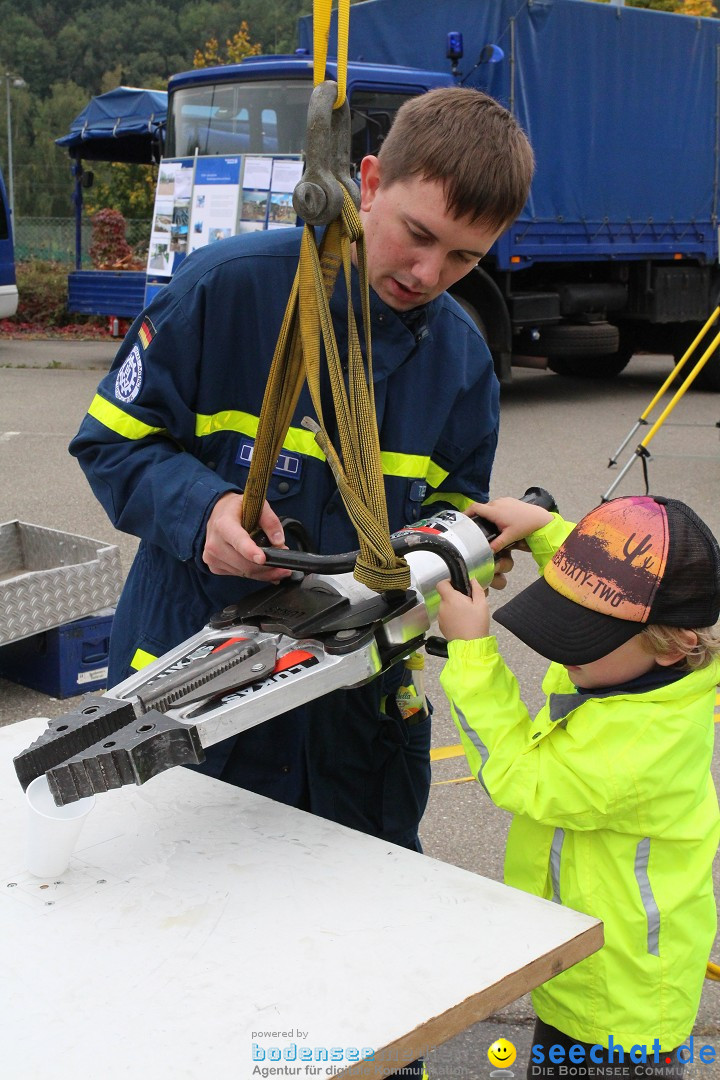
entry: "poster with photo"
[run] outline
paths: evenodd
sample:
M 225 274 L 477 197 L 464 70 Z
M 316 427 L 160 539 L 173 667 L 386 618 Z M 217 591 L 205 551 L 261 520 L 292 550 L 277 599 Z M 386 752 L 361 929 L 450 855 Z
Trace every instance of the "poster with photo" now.
M 190 253 L 210 243 L 235 234 L 239 201 L 241 157 L 225 157 L 198 158 L 195 171 L 194 183 L 189 203 L 188 237 L 187 246 Z
M 266 228 L 269 193 L 271 184 L 273 158 L 264 156 L 253 156 L 247 155 L 244 160 L 242 186 L 238 219 L 238 232 L 247 232 Z
M 274 158 L 270 156 L 246 156 L 244 165 L 238 224 L 238 232 L 245 232 L 260 228 L 275 228 L 293 226 L 298 222 L 292 204 L 292 193 L 302 174 L 302 161 L 296 158 Z
M 176 202 L 173 210 L 172 221 L 170 231 L 170 251 L 187 254 L 190 202 L 190 198 L 182 198 Z
M 291 201 L 294 190 L 302 175 L 303 165 L 302 160 L 287 158 L 275 158 L 273 162 L 270 193 L 268 209 L 267 228 L 270 229 L 295 226 L 298 219 Z
M 170 277 L 187 253 L 189 203 L 193 185 L 194 158 L 161 161 L 159 169 L 146 272 L 154 277 Z

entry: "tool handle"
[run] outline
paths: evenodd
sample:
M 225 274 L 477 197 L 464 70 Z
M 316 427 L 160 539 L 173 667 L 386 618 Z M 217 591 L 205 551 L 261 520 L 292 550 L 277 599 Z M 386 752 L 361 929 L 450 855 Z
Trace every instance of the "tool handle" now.
M 354 568 L 359 552 L 355 551 L 332 555 L 320 555 L 315 553 L 262 546 L 268 566 L 281 567 L 304 573 L 335 574 L 351 572 Z M 442 538 L 416 533 L 410 528 L 390 538 L 393 548 L 400 556 L 419 549 L 431 550 L 445 561 L 453 587 L 469 595 L 471 591 L 467 569 L 459 553 Z M 542 506 L 551 511 L 557 511 L 557 506 L 551 494 L 541 487 L 534 486 L 527 489 L 520 500 Z M 473 518 L 490 542 L 498 535 L 497 526 L 481 517 Z M 260 541 L 268 539 L 260 534 L 256 539 Z
M 546 489 L 536 486 L 527 488 L 520 501 L 535 505 L 541 506 L 551 512 L 557 512 L 558 508 L 554 498 Z M 479 516 L 473 519 L 482 530 L 489 542 L 496 538 L 499 534 L 497 527 L 495 524 Z

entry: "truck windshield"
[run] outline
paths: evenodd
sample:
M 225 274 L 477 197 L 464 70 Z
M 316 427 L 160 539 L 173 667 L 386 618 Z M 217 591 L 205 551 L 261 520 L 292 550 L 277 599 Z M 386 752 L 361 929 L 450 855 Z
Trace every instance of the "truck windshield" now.
M 168 127 L 165 156 L 170 157 L 198 155 L 257 154 L 300 154 L 303 150 L 307 120 L 307 108 L 312 89 L 312 81 L 267 81 L 229 83 L 225 82 L 181 88 L 171 93 L 168 110 Z

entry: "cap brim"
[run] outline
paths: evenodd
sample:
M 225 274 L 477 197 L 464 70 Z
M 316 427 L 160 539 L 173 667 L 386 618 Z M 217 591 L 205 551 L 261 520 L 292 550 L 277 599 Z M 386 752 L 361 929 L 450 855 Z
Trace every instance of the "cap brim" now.
M 606 656 L 642 631 L 645 624 L 619 619 L 585 608 L 559 593 L 541 578 L 493 613 L 494 619 L 540 655 L 559 663 L 573 665 L 587 664 Z

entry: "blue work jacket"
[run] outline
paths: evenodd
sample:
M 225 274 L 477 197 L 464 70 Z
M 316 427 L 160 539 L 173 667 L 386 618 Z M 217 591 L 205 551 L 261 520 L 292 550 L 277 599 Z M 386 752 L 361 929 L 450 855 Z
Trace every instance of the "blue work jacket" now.
M 269 367 L 298 263 L 301 229 L 287 229 L 243 235 L 211 244 L 190 256 L 130 329 L 108 374 L 104 377 L 69 451 L 77 457 L 96 495 L 117 528 L 140 538 L 140 546 L 118 606 L 112 633 L 109 686 L 199 630 L 214 612 L 244 596 L 256 584 L 210 573 L 202 559 L 207 519 L 218 498 L 226 492 L 243 492 Z M 462 508 L 471 500 L 486 501 L 498 430 L 498 386 L 487 345 L 457 303 L 445 293 L 409 318 L 402 318 L 370 291 L 374 389 L 391 531 L 447 504 Z M 357 539 L 324 456 L 300 420 L 315 413 L 305 386 L 266 497 L 277 514 L 301 520 L 316 551 L 327 553 L 357 549 Z M 331 303 L 340 355 L 347 354 L 346 295 L 342 274 Z

